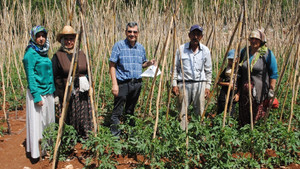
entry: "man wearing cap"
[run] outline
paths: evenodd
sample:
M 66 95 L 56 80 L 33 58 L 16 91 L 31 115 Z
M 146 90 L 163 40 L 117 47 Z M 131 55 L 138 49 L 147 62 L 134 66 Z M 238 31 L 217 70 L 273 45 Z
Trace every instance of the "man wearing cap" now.
M 134 114 L 134 109 L 141 91 L 142 81 L 141 75 L 142 73 L 142 69 L 155 64 L 155 59 L 147 62 L 145 48 L 141 44 L 137 42 L 138 34 L 139 32 L 137 23 L 131 22 L 127 24 L 125 32 L 126 38 L 125 40 L 118 41 L 113 47 L 112 52 L 110 58 L 109 70 L 112 81 L 112 93 L 114 96 L 114 108 L 112 112 L 111 121 L 111 131 L 113 135 L 118 136 L 120 135 L 120 131 L 118 128 L 118 124 L 120 124 L 120 118 L 123 114 L 124 107 L 125 105 L 125 115 L 135 115 Z M 129 125 L 134 126 L 134 121 L 131 119 Z M 126 116 L 125 117 L 125 122 L 126 120 Z
M 178 98 L 178 102 L 181 120 L 180 125 L 183 130 L 185 130 L 187 126 L 186 118 L 187 112 L 187 107 L 193 102 L 193 106 L 195 115 L 200 115 L 204 112 L 205 98 L 209 97 L 211 81 L 212 73 L 212 67 L 210 50 L 204 45 L 199 42 L 203 36 L 203 28 L 198 25 L 193 25 L 190 29 L 188 35 L 191 41 L 180 46 L 176 53 L 175 64 L 173 71 L 174 77 L 172 83 L 173 88 L 172 91 Z M 185 88 L 185 91 L 182 90 Z

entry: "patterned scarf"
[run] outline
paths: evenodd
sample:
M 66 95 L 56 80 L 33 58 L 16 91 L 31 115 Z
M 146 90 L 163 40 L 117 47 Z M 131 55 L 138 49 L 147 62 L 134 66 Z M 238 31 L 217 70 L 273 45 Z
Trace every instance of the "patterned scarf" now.
M 263 57 L 266 53 L 268 50 L 268 48 L 264 45 L 260 47 L 256 53 L 255 53 L 251 62 L 250 69 L 252 73 L 252 70 L 255 64 L 258 60 L 260 56 Z M 241 61 L 239 65 L 242 66 L 242 65 L 247 59 L 248 58 L 244 56 L 242 61 Z
M 252 70 L 255 64 L 260 56 L 264 56 L 268 49 L 267 48 L 264 44 L 263 47 L 262 45 L 254 55 L 253 57 L 254 57 L 251 62 L 250 69 L 252 73 Z
M 30 33 L 31 34 L 31 38 L 25 51 L 26 51 L 30 48 L 34 49 L 36 52 L 43 56 L 46 56 L 48 52 L 50 45 L 49 46 L 49 41 L 47 38 L 45 44 L 42 46 L 38 46 L 40 45 L 36 44 L 36 34 L 40 32 L 45 32 L 47 36 L 47 30 L 42 26 L 38 25 L 38 26 L 33 27 Z

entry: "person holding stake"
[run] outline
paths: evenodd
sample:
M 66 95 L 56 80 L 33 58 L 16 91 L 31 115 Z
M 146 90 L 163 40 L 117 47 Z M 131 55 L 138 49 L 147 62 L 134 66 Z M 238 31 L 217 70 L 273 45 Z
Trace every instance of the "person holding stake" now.
M 93 126 L 91 105 L 88 91 L 90 87 L 87 76 L 88 70 L 87 66 L 87 62 L 85 54 L 81 51 L 79 51 L 78 56 L 78 61 L 76 73 L 74 80 L 74 87 L 70 98 L 67 116 L 66 117 L 66 123 L 73 126 L 76 130 L 79 135 L 85 140 L 88 136 L 89 132 L 92 131 Z M 65 26 L 62 30 L 57 36 L 57 41 L 61 43 L 61 46 L 58 50 L 54 55 L 52 59 L 55 84 L 57 90 L 55 93 L 55 104 L 60 108 L 58 113 L 60 117 L 61 107 L 63 100 L 69 72 L 73 55 L 74 51 L 75 43 L 75 39 L 77 35 L 74 29 L 70 26 Z
M 125 34 L 127 39 L 118 41 L 113 47 L 111 55 L 109 61 L 109 70 L 112 82 L 112 93 L 114 97 L 114 107 L 112 112 L 111 121 L 111 131 L 114 136 L 119 136 L 121 131 L 117 128 L 120 123 L 120 118 L 123 114 L 123 110 L 125 105 L 125 115 L 129 115 L 134 115 L 134 110 L 140 94 L 142 83 L 141 73 L 142 75 L 142 69 L 155 64 L 157 62 L 153 59 L 147 62 L 145 48 L 141 44 L 137 42 L 139 31 L 137 22 L 129 22 L 126 27 Z M 130 120 L 129 125 L 134 126 L 135 122 L 132 120 Z M 126 122 L 126 116 L 125 117 Z
M 181 122 L 180 125 L 183 130 L 187 129 L 186 128 L 186 124 L 187 106 L 193 102 L 194 114 L 198 116 L 202 114 L 204 110 L 205 100 L 210 94 L 210 89 L 212 73 L 212 67 L 210 50 L 204 45 L 200 41 L 203 37 L 203 28 L 198 25 L 193 25 L 190 29 L 189 34 L 190 42 L 184 44 L 180 46 L 176 53 L 175 64 L 173 71 L 174 75 L 172 86 L 173 86 L 172 93 L 178 96 L 178 102 Z M 183 81 L 185 82 L 185 90 L 184 92 Z
M 241 53 L 238 83 L 238 92 L 236 95 L 236 100 L 239 100 L 239 124 L 241 127 L 247 124 L 250 124 L 250 113 L 249 92 L 249 88 L 250 86 L 252 96 L 250 98 L 252 101 L 253 118 L 255 122 L 265 116 L 266 110 L 269 104 L 270 99 L 274 97 L 274 92 L 276 83 L 276 79 L 278 78 L 277 62 L 275 57 L 272 51 L 266 47 L 266 37 L 263 31 L 258 29 L 251 32 L 249 38 L 250 43 L 249 50 L 249 56 L 250 74 L 251 86 L 248 85 L 248 73 L 247 52 L 246 47 L 242 49 Z
M 228 89 L 229 84 L 233 82 L 230 78 L 232 70 L 232 66 L 234 62 L 235 63 L 233 59 L 234 59 L 234 56 L 235 50 L 233 49 L 229 51 L 227 57 L 228 62 L 227 66 L 223 71 L 220 76 L 220 78 L 218 84 L 218 85 L 222 86 L 218 99 L 218 109 L 217 114 L 221 114 L 224 110 L 226 101 L 226 97 Z M 236 100 L 234 100 L 232 106 L 232 108 L 230 114 L 232 117 L 235 112 L 235 108 Z M 236 91 L 236 87 L 233 87 L 229 90 L 231 90 L 230 95 L 231 96 L 232 92 L 234 92 Z M 228 109 L 229 107 L 230 101 L 228 103 Z M 233 80 L 235 77 L 234 76 L 233 74 Z M 231 100 L 231 97 L 228 98 Z

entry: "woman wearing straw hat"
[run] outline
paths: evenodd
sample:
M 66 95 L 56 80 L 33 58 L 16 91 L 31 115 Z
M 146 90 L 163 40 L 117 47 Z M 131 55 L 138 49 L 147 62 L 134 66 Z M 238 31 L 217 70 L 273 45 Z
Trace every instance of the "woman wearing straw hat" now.
M 54 108 L 54 99 L 53 94 L 55 90 L 51 60 L 48 58 L 49 42 L 47 38 L 47 30 L 42 26 L 34 26 L 31 31 L 31 38 L 27 47 L 25 53 L 23 60 L 24 68 L 26 72 L 27 80 L 28 84 L 28 88 L 26 96 L 26 129 L 27 133 L 26 140 L 26 151 L 30 153 L 35 162 L 37 162 L 39 157 L 40 157 L 39 144 L 40 139 L 42 139 L 42 133 L 45 128 L 51 123 L 55 123 Z M 45 155 L 44 150 L 40 154 Z
M 276 59 L 272 51 L 266 47 L 266 37 L 262 30 L 255 30 L 250 33 L 249 39 L 250 43 L 249 52 L 249 60 L 251 81 L 252 97 L 252 104 L 253 116 L 254 122 L 265 116 L 266 109 L 267 109 L 270 98 L 274 97 L 274 91 L 276 83 L 276 79 L 278 78 L 277 64 Z M 238 89 L 237 97 L 239 97 L 239 121 L 240 127 L 250 123 L 250 108 L 249 97 L 248 72 L 248 68 L 246 52 L 246 47 L 241 52 L 240 66 L 239 70 Z
M 89 88 L 89 84 L 87 76 L 88 71 L 87 68 L 87 63 L 85 54 L 81 51 L 79 51 L 78 56 L 78 61 L 76 73 L 74 81 L 74 86 L 69 103 L 68 111 L 66 119 L 66 123 L 73 126 L 82 138 L 86 138 L 91 130 L 93 126 L 92 119 L 92 114 L 90 101 L 88 93 Z M 74 29 L 70 26 L 65 26 L 62 30 L 57 36 L 57 41 L 61 43 L 61 46 L 58 50 L 54 55 L 52 59 L 54 79 L 55 83 L 56 90 L 55 95 L 55 103 L 59 108 L 59 115 L 61 112 L 61 107 L 64 95 L 65 89 L 73 55 L 74 51 L 75 39 L 77 34 Z

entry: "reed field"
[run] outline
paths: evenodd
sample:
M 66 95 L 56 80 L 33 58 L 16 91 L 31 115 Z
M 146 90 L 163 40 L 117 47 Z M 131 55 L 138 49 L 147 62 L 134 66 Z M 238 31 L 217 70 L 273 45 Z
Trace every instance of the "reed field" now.
M 300 0 L 254 0 L 250 1 L 234 0 L 114 0 L 88 0 L 83 7 L 83 24 L 79 14 L 79 6 L 71 0 L 60 1 L 56 0 L 1 0 L 0 16 L 0 109 L 4 119 L 8 118 L 5 112 L 21 109 L 25 109 L 25 94 L 27 86 L 26 77 L 22 62 L 24 52 L 30 38 L 30 29 L 36 25 L 44 25 L 49 31 L 48 36 L 50 43 L 49 57 L 50 59 L 60 46 L 55 37 L 64 25 L 71 24 L 78 33 L 82 24 L 84 25 L 87 38 L 87 45 L 81 44 L 82 50 L 87 50 L 90 58 L 94 88 L 94 95 L 99 128 L 98 135 L 92 137 L 85 145 L 86 150 L 91 152 L 91 159 L 86 161 L 87 166 L 92 164 L 104 168 L 110 168 L 119 165 L 114 161 L 115 155 L 124 154 L 135 154 L 142 155 L 144 160 L 140 160 L 138 167 L 169 168 L 256 168 L 265 167 L 270 168 L 300 163 L 300 106 L 299 91 L 300 81 L 299 74 L 300 44 Z M 280 104 L 279 109 L 272 109 L 266 122 L 258 122 L 252 131 L 249 126 L 239 129 L 234 118 L 229 118 L 226 123 L 226 127 L 222 127 L 222 116 L 209 117 L 216 112 L 218 88 L 214 86 L 220 70 L 224 69 L 225 54 L 227 50 L 236 48 L 241 40 L 241 48 L 245 47 L 250 31 L 257 28 L 263 28 L 267 38 L 267 46 L 273 51 L 278 63 L 279 78 L 276 85 L 277 98 Z M 154 58 L 158 61 L 162 73 L 153 83 L 153 78 L 144 78 L 142 91 L 136 109 L 136 116 L 137 126 L 133 128 L 123 125 L 124 131 L 136 131 L 136 136 L 128 136 L 117 143 L 111 140 L 108 125 L 109 117 L 113 107 L 113 96 L 111 92 L 111 82 L 109 74 L 109 58 L 114 43 L 125 38 L 125 25 L 132 20 L 138 23 L 140 32 L 137 41 L 144 45 L 149 60 Z M 206 117 L 202 125 L 196 125 L 200 119 L 192 119 L 187 133 L 180 130 L 177 118 L 179 113 L 176 108 L 176 98 L 169 95 L 171 84 L 171 69 L 174 52 L 179 45 L 189 41 L 188 34 L 190 26 L 199 23 L 204 29 L 204 36 L 201 42 L 209 47 L 211 51 L 213 64 L 213 74 L 211 90 L 214 92 L 207 106 Z M 267 156 L 267 150 L 276 151 L 276 156 Z M 234 31 L 239 22 L 241 26 L 238 31 Z M 236 154 L 250 152 L 250 156 Z M 154 83 L 153 94 L 151 98 L 151 88 Z M 238 17 L 243 13 L 240 23 Z M 98 148 L 103 146 L 106 151 Z M 239 156 L 233 158 L 232 154 Z

